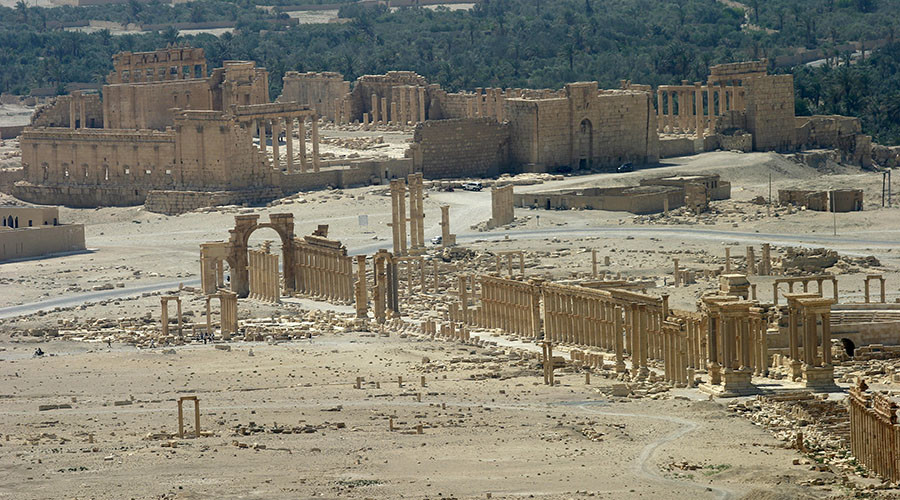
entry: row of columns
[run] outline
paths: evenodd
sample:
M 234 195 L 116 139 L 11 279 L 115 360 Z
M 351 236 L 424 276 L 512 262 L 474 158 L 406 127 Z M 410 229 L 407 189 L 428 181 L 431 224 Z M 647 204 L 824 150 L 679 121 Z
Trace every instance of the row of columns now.
M 477 314 L 477 325 L 483 328 L 498 328 L 513 334 L 535 339 L 539 336 L 540 326 L 540 288 L 531 283 L 490 276 L 481 276 L 479 280 L 481 285 L 481 307 Z
M 505 92 L 499 88 L 476 88 L 474 94 L 466 94 L 466 117 L 470 118 L 483 117 L 492 118 L 501 123 L 505 121 L 506 117 L 505 106 L 505 99 L 516 96 L 515 91 L 511 89 Z
M 425 88 L 420 86 L 406 85 L 391 86 L 390 97 L 380 97 L 376 94 L 371 94 L 370 113 L 364 113 L 362 120 L 363 125 L 413 125 L 426 121 L 426 101 Z M 340 123 L 350 123 L 349 102 L 345 99 L 339 104 L 336 98 L 336 109 L 342 109 Z
M 86 111 L 85 96 L 82 91 L 74 91 L 68 96 L 69 102 L 69 129 L 83 128 L 87 128 L 86 119 Z M 76 115 L 78 118 L 76 121 Z
M 789 323 L 788 327 L 789 337 L 789 352 L 791 360 L 791 375 L 794 380 L 802 380 L 806 386 L 812 388 L 833 387 L 833 367 L 831 357 L 831 307 L 836 301 L 813 294 L 796 293 L 798 294 L 784 294 L 788 302 Z
M 702 138 L 715 133 L 717 117 L 725 115 L 727 111 L 745 109 L 744 89 L 735 82 L 730 85 L 722 81 L 705 85 L 696 81 L 692 87 L 686 80 L 679 86 L 660 86 L 657 90 L 657 124 L 659 133 L 693 133 Z
M 394 254 L 398 256 L 422 253 L 425 248 L 424 225 L 424 179 L 421 173 L 408 175 L 408 184 L 402 179 L 391 179 L 390 188 L 392 204 L 392 220 L 391 224 L 392 230 Z M 406 215 L 406 195 L 409 190 L 409 216 Z M 407 247 L 407 228 L 409 228 L 409 247 Z
M 271 118 L 252 118 L 253 130 L 259 141 L 259 149 L 262 154 L 266 155 L 268 131 L 271 130 L 272 146 L 272 165 L 274 169 L 279 171 L 283 168 L 290 173 L 297 172 L 294 161 L 293 140 L 296 134 L 300 141 L 299 158 L 299 172 L 304 173 L 310 170 L 309 163 L 312 163 L 312 172 L 320 172 L 318 117 L 310 115 L 311 127 L 311 141 L 312 145 L 311 162 L 307 155 L 306 134 L 306 126 L 307 116 L 298 116 L 290 115 Z M 286 149 L 285 164 L 282 166 L 280 150 L 280 137 L 284 132 Z
M 324 300 L 351 303 L 354 299 L 354 283 L 352 258 L 346 255 L 346 248 L 342 247 L 334 248 L 328 248 L 299 241 L 295 246 L 295 260 L 297 285 L 296 290 L 300 293 Z
M 794 293 L 794 285 L 798 283 L 802 285 L 802 293 L 809 293 L 809 284 L 813 282 L 817 283 L 817 296 L 824 296 L 823 284 L 826 280 L 831 282 L 833 299 L 836 304 L 839 300 L 838 287 L 838 282 L 836 276 L 829 274 L 824 275 L 800 277 L 782 278 L 777 278 L 773 283 L 773 304 L 777 306 L 779 303 L 779 285 L 784 284 L 788 284 L 788 293 Z M 868 301 L 868 293 L 867 295 L 867 303 Z
M 900 432 L 900 428 L 897 424 L 897 415 L 898 405 L 886 395 L 868 392 L 868 385 L 860 378 L 857 385 L 849 390 L 850 450 L 857 461 L 871 471 L 892 482 L 900 481 Z
M 384 324 L 388 317 L 394 317 L 400 314 L 398 290 L 398 277 L 393 255 L 386 250 L 382 249 L 373 256 L 374 278 L 374 310 L 376 321 L 380 324 Z
M 218 293 L 206 295 L 206 304 L 207 334 L 212 335 L 211 300 L 215 298 L 219 299 L 220 303 L 220 332 L 223 340 L 229 340 L 233 334 L 237 334 L 238 328 L 237 303 L 237 294 L 227 291 L 223 291 Z
M 280 284 L 279 259 L 277 254 L 271 254 L 267 246 L 262 250 L 248 250 L 248 256 L 249 264 L 248 268 L 249 278 L 249 297 L 258 300 L 269 302 L 280 302 Z

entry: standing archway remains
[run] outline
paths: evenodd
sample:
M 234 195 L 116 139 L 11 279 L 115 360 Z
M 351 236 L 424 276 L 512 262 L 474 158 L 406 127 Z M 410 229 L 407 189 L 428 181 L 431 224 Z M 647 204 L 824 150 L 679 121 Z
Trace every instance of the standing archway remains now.
M 580 124 L 577 143 L 578 147 L 577 153 L 578 155 L 578 169 L 586 169 L 591 168 L 593 159 L 593 127 L 591 121 L 588 119 L 583 119 Z
M 235 216 L 235 227 L 230 230 L 230 238 L 226 244 L 226 259 L 231 270 L 231 290 L 241 298 L 247 298 L 250 292 L 249 281 L 249 267 L 248 244 L 250 236 L 255 230 L 265 227 L 274 229 L 280 236 L 282 244 L 284 283 L 284 294 L 293 294 L 295 285 L 294 244 L 294 227 L 293 214 L 287 213 L 279 214 L 270 214 L 268 223 L 258 223 L 259 215 L 241 215 Z

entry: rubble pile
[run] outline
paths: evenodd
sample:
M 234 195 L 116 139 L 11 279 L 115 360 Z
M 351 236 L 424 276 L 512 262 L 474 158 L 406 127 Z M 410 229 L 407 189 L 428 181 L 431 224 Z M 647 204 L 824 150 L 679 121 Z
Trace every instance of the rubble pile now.
M 846 400 L 829 400 L 827 394 L 815 395 L 807 391 L 767 396 L 759 396 L 754 400 L 731 403 L 729 409 L 743 415 L 751 421 L 768 429 L 776 438 L 809 455 L 819 464 L 828 464 L 854 474 L 858 473 L 856 461 L 850 454 L 850 429 L 849 410 Z
M 881 266 L 880 260 L 873 256 L 858 257 L 842 256 L 833 250 L 822 248 L 808 248 L 786 247 L 782 259 L 774 264 L 773 269 L 779 269 L 786 275 L 820 274 L 824 272 L 836 274 L 859 272 L 859 268 L 868 268 Z

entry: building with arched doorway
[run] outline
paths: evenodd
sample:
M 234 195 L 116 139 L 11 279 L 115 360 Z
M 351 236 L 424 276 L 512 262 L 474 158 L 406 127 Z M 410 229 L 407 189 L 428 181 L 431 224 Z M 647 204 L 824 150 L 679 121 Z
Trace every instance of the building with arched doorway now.
M 80 224 L 59 224 L 58 207 L 14 206 L 0 206 L 0 262 L 8 260 L 44 256 L 85 250 L 84 226 Z

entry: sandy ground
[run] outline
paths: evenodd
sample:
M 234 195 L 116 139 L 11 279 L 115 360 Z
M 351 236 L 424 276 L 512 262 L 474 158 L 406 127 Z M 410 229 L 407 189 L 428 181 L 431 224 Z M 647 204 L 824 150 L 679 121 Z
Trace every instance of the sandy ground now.
M 303 193 L 262 208 L 223 207 L 169 218 L 134 208 L 61 209 L 62 221 L 84 223 L 89 253 L 0 264 L 0 347 L 0 471 L 0 498 L 487 498 L 670 498 L 847 498 L 835 475 L 792 463 L 801 456 L 777 443 L 769 434 L 692 390 L 672 390 L 659 399 L 612 398 L 598 391 L 614 383 L 599 376 L 587 387 L 581 374 L 562 374 L 559 388 L 540 386 L 538 367 L 501 351 L 419 339 L 346 332 L 275 345 L 240 342 L 229 353 L 203 344 L 142 351 L 126 345 L 53 341 L 12 334 L 22 329 L 107 318 L 158 317 L 159 299 L 150 292 L 92 302 L 93 287 L 111 287 L 125 295 L 141 286 L 169 291 L 199 278 L 199 243 L 225 238 L 236 213 L 294 213 L 297 235 L 309 234 L 321 223 L 354 254 L 390 247 L 390 199 L 385 185 Z M 841 293 L 860 298 L 864 273 L 885 272 L 890 301 L 899 296 L 897 207 L 880 207 L 881 175 L 838 166 L 827 175 L 774 154 L 717 152 L 666 161 L 666 166 L 625 174 L 587 174 L 515 189 L 520 191 L 635 184 L 639 178 L 674 173 L 718 173 L 733 184 L 733 200 L 713 203 L 712 215 L 702 216 L 639 217 L 624 212 L 517 210 L 515 224 L 486 233 L 471 228 L 490 217 L 490 191 L 426 192 L 425 238 L 439 235 L 439 205 L 451 205 L 451 228 L 463 245 L 478 252 L 521 249 L 528 251 L 529 273 L 559 279 L 591 272 L 591 248 L 612 260 L 608 270 L 655 283 L 648 293 L 670 293 L 673 307 L 692 309 L 698 295 L 717 284 L 703 281 L 682 289 L 671 287 L 672 257 L 695 269 L 721 267 L 726 244 L 740 257 L 748 244 L 774 243 L 777 253 L 786 245 L 829 246 L 846 255 L 875 255 L 882 264 L 875 268 L 855 268 L 840 276 Z M 749 202 L 757 196 L 767 196 L 770 173 L 774 191 L 786 187 L 860 187 L 866 191 L 865 212 L 833 214 L 779 208 L 768 217 L 766 206 Z M 196 393 L 201 399 L 201 427 L 213 435 L 190 440 L 158 435 L 176 431 L 175 398 Z M 72 300 L 63 310 L 18 317 L 8 309 L 49 300 Z M 242 318 L 274 314 L 280 308 L 244 299 L 239 306 Z M 771 300 L 771 278 L 757 277 L 760 300 Z M 198 297 L 185 300 L 185 311 L 199 316 L 205 302 Z M 253 234 L 250 245 L 278 239 L 273 230 Z M 385 131 L 385 141 L 400 149 L 406 136 Z M 41 404 L 70 404 L 68 409 L 37 411 Z M 54 356 L 29 357 L 37 345 Z M 366 379 L 365 389 L 351 388 L 357 375 Z M 603 434 L 595 441 L 584 436 L 585 428 Z M 248 436 L 235 427 L 263 426 Z M 346 138 L 346 132 L 324 130 L 322 135 Z M 368 215 L 368 226 L 359 227 L 360 214 Z M 417 387 L 421 375 L 427 376 L 427 388 Z M 399 431 L 387 430 L 391 416 Z M 408 383 L 398 388 L 398 374 Z
M 587 387 L 581 374 L 560 375 L 560 387 L 538 385 L 538 371 L 527 363 L 511 362 L 495 351 L 437 342 L 347 334 L 279 345 L 241 344 L 228 353 L 208 345 L 179 347 L 172 354 L 84 344 L 51 343 L 43 346 L 58 357 L 23 360 L 28 349 L 20 344 L 0 353 L 4 396 L 0 405 L 0 466 L 6 478 L 0 488 L 0 498 L 93 498 L 485 498 L 489 492 L 495 498 L 737 498 L 760 491 L 777 491 L 780 498 L 820 497 L 842 491 L 838 487 L 800 488 L 797 483 L 825 475 L 791 463 L 795 456 L 763 430 L 692 394 L 662 400 L 609 398 L 596 391 L 612 382 L 596 379 Z M 177 429 L 175 397 L 190 393 L 200 397 L 201 429 L 213 435 L 194 439 L 172 439 L 176 448 L 162 446 Z M 69 403 L 73 408 L 38 413 L 37 404 Z M 261 432 L 243 435 L 235 428 L 261 425 Z M 591 441 L 581 432 L 588 427 L 603 434 Z M 352 388 L 357 375 L 365 378 L 363 389 Z M 193 429 L 192 409 L 186 410 L 187 430 Z M 292 433 L 272 433 L 272 428 L 302 429 Z M 499 378 L 477 379 L 491 372 Z M 391 417 L 397 430 L 389 432 Z M 424 434 L 414 434 L 420 423 Z

